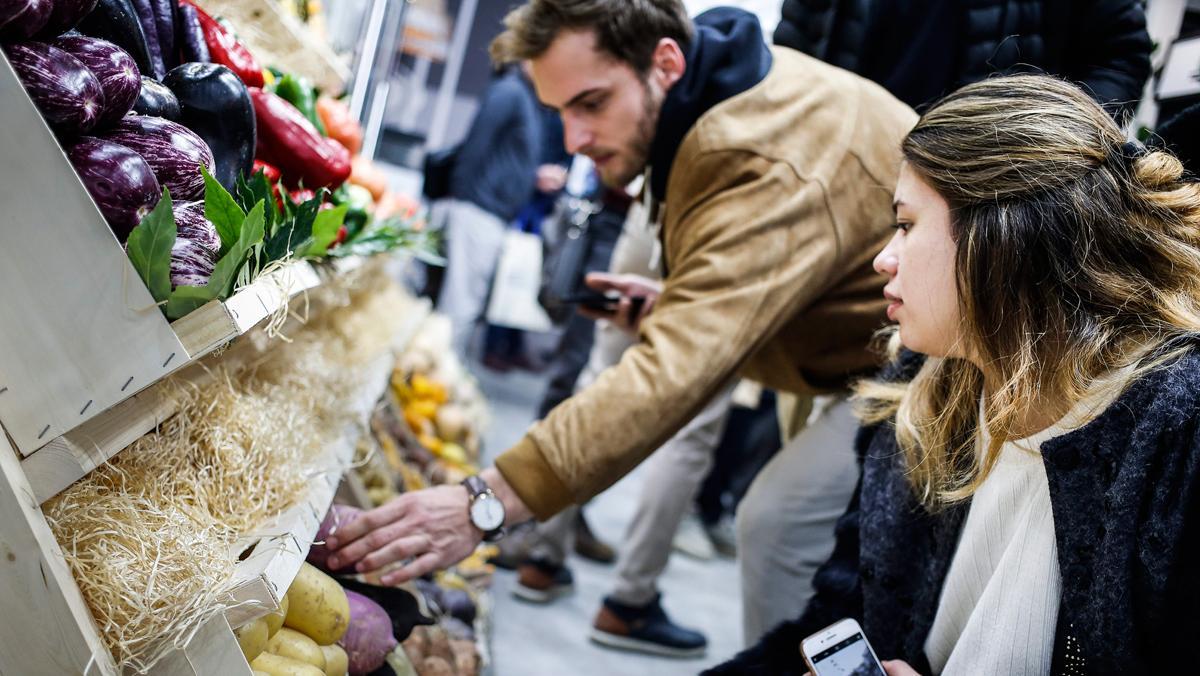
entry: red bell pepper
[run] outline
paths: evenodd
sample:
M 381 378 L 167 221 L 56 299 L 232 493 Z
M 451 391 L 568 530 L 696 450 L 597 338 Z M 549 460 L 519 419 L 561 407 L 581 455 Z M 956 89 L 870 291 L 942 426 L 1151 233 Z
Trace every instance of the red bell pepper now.
M 252 86 L 249 90 L 256 114 L 258 142 L 257 154 L 263 161 L 274 165 L 281 170 L 285 184 L 293 188 L 302 183 L 305 188 L 315 190 L 321 188 L 335 189 L 347 180 L 351 172 L 351 159 L 349 151 L 335 141 L 322 136 L 311 122 L 296 108 L 281 97 Z
M 263 87 L 264 81 L 262 69 L 248 49 L 242 44 L 221 24 L 199 7 L 189 0 L 181 0 L 185 4 L 190 5 L 196 9 L 205 43 L 209 50 L 211 61 L 229 68 L 249 87 Z
M 274 184 L 280 181 L 281 177 L 281 171 L 272 165 L 255 158 L 253 165 L 251 175 L 257 174 L 261 170 L 269 183 Z

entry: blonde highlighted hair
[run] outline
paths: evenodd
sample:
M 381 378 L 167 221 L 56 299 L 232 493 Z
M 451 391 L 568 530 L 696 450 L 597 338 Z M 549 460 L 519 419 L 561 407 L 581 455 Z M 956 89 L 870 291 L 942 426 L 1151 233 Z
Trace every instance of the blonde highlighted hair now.
M 995 78 L 969 85 L 944 98 L 923 115 L 901 145 L 905 161 L 949 203 L 960 313 L 972 360 L 930 357 L 908 382 L 865 381 L 857 386 L 859 412 L 867 423 L 893 420 L 914 491 L 931 508 L 969 498 L 993 469 L 1003 443 L 1020 436 L 1020 425 L 1034 407 L 1063 408 L 1075 404 L 1107 372 L 1134 364 L 1133 379 L 1176 356 L 1184 338 L 1200 333 L 1200 186 L 1184 179 L 1182 165 L 1169 153 L 1133 147 L 1105 111 L 1076 86 L 1049 76 L 1024 75 Z M 976 433 L 982 424 L 991 440 L 987 447 L 976 451 Z M 894 330 L 889 343 L 893 357 L 899 353 L 899 339 Z M 979 409 L 985 381 L 990 385 L 981 418 Z

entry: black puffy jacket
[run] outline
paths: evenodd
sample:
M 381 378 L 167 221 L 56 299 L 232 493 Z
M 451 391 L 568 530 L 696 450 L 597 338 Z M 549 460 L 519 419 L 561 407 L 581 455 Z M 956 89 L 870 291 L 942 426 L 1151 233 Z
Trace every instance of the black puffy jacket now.
M 781 20 L 773 37 L 777 44 L 791 47 L 879 82 L 911 106 L 919 107 L 957 88 L 993 74 L 1035 70 L 1063 77 L 1081 84 L 1116 116 L 1133 110 L 1150 71 L 1151 42 L 1146 31 L 1143 3 L 1139 0 L 954 0 L 922 3 L 909 0 L 783 0 Z M 905 64 L 900 54 L 878 54 L 889 45 L 903 44 L 904 35 L 917 35 L 930 21 L 940 25 L 913 48 L 926 51 L 927 63 L 954 59 L 946 75 L 897 72 Z M 931 4 L 936 7 L 928 12 L 922 4 Z

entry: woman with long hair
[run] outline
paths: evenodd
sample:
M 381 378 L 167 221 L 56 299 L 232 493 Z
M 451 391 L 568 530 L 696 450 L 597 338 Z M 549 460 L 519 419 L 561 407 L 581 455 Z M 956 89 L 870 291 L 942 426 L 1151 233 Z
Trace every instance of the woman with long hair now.
M 1167 674 L 1191 663 L 1200 624 L 1200 185 L 1188 181 L 1175 157 L 1128 142 L 1109 116 L 1076 86 L 1043 75 L 993 78 L 956 91 L 926 112 L 903 142 L 903 165 L 895 196 L 898 231 L 874 264 L 887 278 L 892 363 L 878 378 L 858 385 L 859 410 L 866 424 L 857 441 L 864 468 L 857 496 L 838 526 L 838 546 L 815 580 L 816 595 L 799 621 L 788 623 L 714 673 L 801 673 L 800 639 L 846 616 L 858 619 L 890 674 Z

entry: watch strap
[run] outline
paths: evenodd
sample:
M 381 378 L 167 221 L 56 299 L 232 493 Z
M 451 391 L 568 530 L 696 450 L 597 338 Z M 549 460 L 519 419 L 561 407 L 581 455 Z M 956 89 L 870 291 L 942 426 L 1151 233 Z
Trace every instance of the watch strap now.
M 484 495 L 489 495 L 491 499 L 500 500 L 494 494 L 483 479 L 477 475 L 472 475 L 465 478 L 461 483 L 468 490 L 469 496 L 469 505 L 474 503 L 475 500 Z M 502 524 L 496 528 L 488 531 L 484 531 L 484 541 L 489 543 L 497 541 L 501 539 L 505 532 L 505 526 Z

